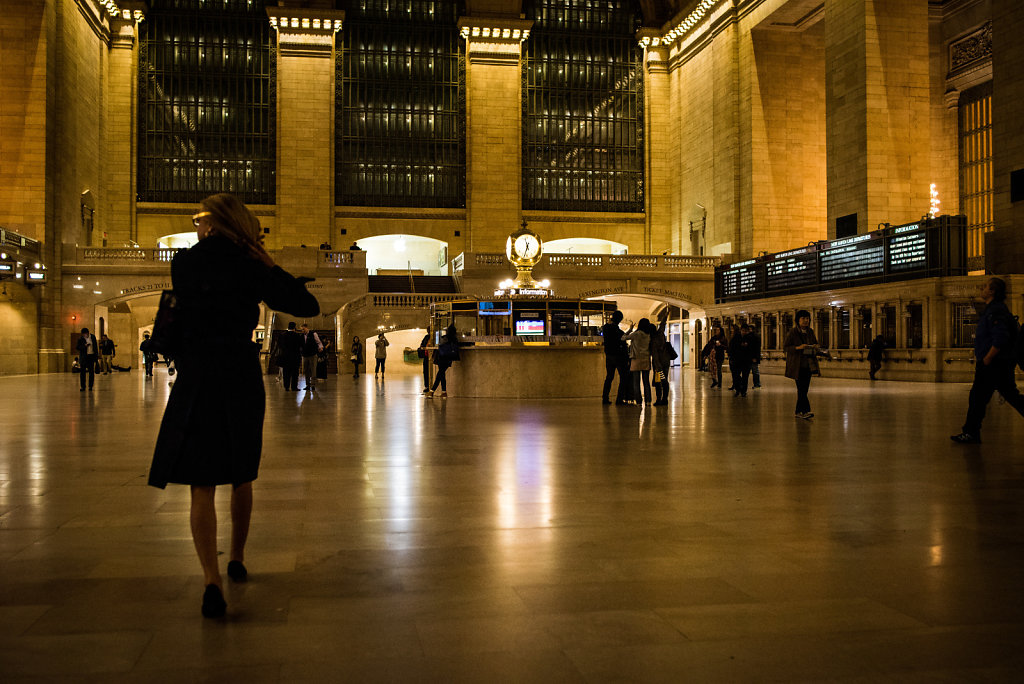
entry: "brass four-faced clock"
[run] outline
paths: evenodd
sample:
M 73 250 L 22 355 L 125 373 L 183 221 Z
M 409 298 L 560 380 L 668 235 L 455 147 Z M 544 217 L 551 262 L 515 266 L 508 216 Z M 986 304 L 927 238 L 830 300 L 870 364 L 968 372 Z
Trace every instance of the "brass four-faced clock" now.
M 535 232 L 529 229 L 524 221 L 523 226 L 508 237 L 506 244 L 506 255 L 508 259 L 517 269 L 517 277 L 514 285 L 519 288 L 524 288 L 536 287 L 537 283 L 532 276 L 532 269 L 540 260 L 543 252 L 542 247 L 542 242 Z

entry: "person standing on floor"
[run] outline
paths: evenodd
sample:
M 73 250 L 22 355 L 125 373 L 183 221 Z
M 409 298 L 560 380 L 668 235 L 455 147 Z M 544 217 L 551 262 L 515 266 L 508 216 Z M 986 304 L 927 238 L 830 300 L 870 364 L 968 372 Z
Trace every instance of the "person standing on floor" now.
M 81 335 L 76 344 L 76 348 L 78 355 L 81 391 L 86 391 L 86 374 L 88 374 L 88 388 L 91 392 L 94 386 L 95 374 L 95 367 L 100 349 L 99 344 L 95 336 L 89 332 L 89 328 L 81 328 Z
M 350 348 L 350 360 L 353 365 L 353 378 L 358 378 L 360 365 L 363 363 L 363 346 L 359 336 L 354 336 Z
M 629 342 L 630 369 L 633 380 L 633 396 L 638 406 L 652 401 L 650 384 L 651 354 L 650 344 L 651 333 L 655 330 L 647 318 L 643 318 L 638 322 L 636 331 L 626 334 L 622 337 Z M 641 396 L 641 384 L 643 388 L 643 393 Z
M 750 327 L 745 323 L 740 326 L 739 332 L 732 340 L 729 350 L 730 365 L 734 375 L 734 392 L 736 397 L 745 397 L 747 392 L 749 379 L 754 357 L 758 351 L 755 347 L 754 338 L 750 331 Z
M 1016 337 L 1023 334 L 1005 303 L 1006 293 L 1006 282 L 999 278 L 991 278 L 981 289 L 981 299 L 985 306 L 979 317 L 975 331 L 974 351 L 976 359 L 974 380 L 969 395 L 967 417 L 960 433 L 950 437 L 953 441 L 963 444 L 981 444 L 981 426 L 986 413 L 986 407 L 996 391 L 1019 413 L 1024 417 L 1024 399 L 1016 385 L 1014 376 L 1017 359 L 1014 352 L 1015 344 L 1020 344 Z
M 261 457 L 265 396 L 259 346 L 252 341 L 253 330 L 259 322 L 261 300 L 270 308 L 297 316 L 319 315 L 319 303 L 305 288 L 306 279 L 293 277 L 275 264 L 262 245 L 263 232 L 255 215 L 234 195 L 216 194 L 203 200 L 193 220 L 199 240 L 192 248 L 178 252 L 171 264 L 172 285 L 181 307 L 176 323 L 182 341 L 173 356 L 178 375 L 166 404 L 147 484 L 163 489 L 169 482 L 191 486 L 191 533 L 203 572 L 204 591 L 201 610 L 203 617 L 214 618 L 224 616 L 226 609 L 218 560 L 215 497 L 217 485 L 231 484 L 231 539 L 227 573 L 233 581 L 246 581 L 248 574 L 243 560 L 253 504 L 252 483 L 257 477 Z
M 439 385 L 441 389 L 440 397 L 443 399 L 447 398 L 446 383 L 446 373 L 454 361 L 458 359 L 458 351 L 455 343 L 450 340 L 447 334 L 441 337 L 441 342 L 433 352 L 432 362 L 437 366 L 437 373 L 433 385 L 425 395 L 432 398 Z
M 431 360 L 429 351 L 429 347 L 431 339 L 429 329 L 421 341 L 416 353 L 422 361 L 423 383 L 423 394 L 430 392 L 430 370 Z
M 660 322 L 656 329 L 651 325 L 652 330 L 650 344 L 652 368 L 654 372 L 655 406 L 668 404 L 669 387 L 668 376 L 672 358 L 669 352 L 670 346 L 665 334 L 669 310 L 665 307 L 660 314 Z
M 620 326 L 624 316 L 621 311 L 617 310 L 612 313 L 610 322 L 602 326 L 602 334 L 606 374 L 602 394 L 602 404 L 611 404 L 610 391 L 616 372 L 619 376 L 615 404 L 624 405 L 629 400 L 631 380 L 629 373 L 629 360 L 627 343 L 623 340 L 624 333 Z
M 157 359 L 157 354 L 152 349 L 151 336 L 149 332 L 144 332 L 144 339 L 140 345 L 140 350 L 143 355 L 143 360 L 146 377 L 153 377 L 153 366 Z
M 388 342 L 383 331 L 381 331 L 378 336 L 375 342 L 375 378 L 378 374 L 383 378 L 385 371 Z
M 302 362 L 303 338 L 297 331 L 295 321 L 288 322 L 287 330 L 279 337 L 279 364 L 282 370 L 282 381 L 285 391 L 297 391 L 297 385 L 300 367 Z
M 870 365 L 869 374 L 870 380 L 875 380 L 877 371 L 882 368 L 883 352 L 886 347 L 886 344 L 882 335 L 878 335 L 870 344 L 867 358 Z
M 708 342 L 700 353 L 708 358 L 708 370 L 712 378 L 711 388 L 721 387 L 725 354 L 727 346 L 727 342 L 721 327 L 717 324 L 712 327 L 711 335 Z
M 305 391 L 310 391 L 315 390 L 316 367 L 317 355 L 323 350 L 323 346 L 316 332 L 310 331 L 308 324 L 303 323 L 301 327 L 301 345 L 302 367 L 303 373 L 305 380 Z
M 104 375 L 110 375 L 113 369 L 113 359 L 116 353 L 116 347 L 113 341 L 104 334 L 101 334 L 100 342 L 101 366 L 101 370 Z
M 809 419 L 813 417 L 808 397 L 808 393 L 811 376 L 817 371 L 817 362 L 816 355 L 818 344 L 815 333 L 810 327 L 810 313 L 804 309 L 796 312 L 797 325 L 788 334 L 784 344 L 786 355 L 785 376 L 795 380 L 798 394 L 794 416 L 805 419 Z
M 751 378 L 753 382 L 753 388 L 756 389 L 761 387 L 759 368 L 761 357 L 761 338 L 758 332 L 755 328 L 751 327 L 750 331 L 750 335 L 752 339 L 751 343 L 756 350 L 751 365 Z

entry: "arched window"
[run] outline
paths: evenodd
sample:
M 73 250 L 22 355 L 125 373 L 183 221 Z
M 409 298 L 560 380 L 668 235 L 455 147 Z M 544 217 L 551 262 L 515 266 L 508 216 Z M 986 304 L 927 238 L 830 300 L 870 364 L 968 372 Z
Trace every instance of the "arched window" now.
M 416 207 L 465 207 L 465 83 L 462 44 L 457 27 L 462 3 L 443 0 L 361 0 L 337 3 L 346 15 L 339 37 L 336 82 L 336 201 L 338 205 Z
M 140 33 L 139 78 L 139 105 L 138 198 L 146 202 L 196 202 L 215 192 L 232 192 L 248 203 L 269 204 L 275 203 L 275 57 L 265 5 L 269 0 L 152 0 Z
M 525 17 L 535 22 L 525 46 L 523 65 L 523 209 L 640 212 L 644 211 L 643 90 L 642 56 L 634 34 L 640 24 L 640 9 L 629 0 L 530 0 L 524 3 Z

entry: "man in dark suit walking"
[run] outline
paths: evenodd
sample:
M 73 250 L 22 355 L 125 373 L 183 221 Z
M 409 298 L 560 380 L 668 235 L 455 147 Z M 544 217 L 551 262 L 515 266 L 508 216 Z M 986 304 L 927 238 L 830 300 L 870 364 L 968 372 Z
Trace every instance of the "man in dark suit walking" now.
M 282 369 L 282 377 L 285 391 L 297 391 L 297 382 L 299 374 L 299 369 L 302 359 L 302 346 L 303 340 L 296 330 L 296 325 L 294 321 L 288 324 L 288 329 L 280 338 L 280 349 L 279 364 Z
M 81 332 L 81 336 L 77 342 L 76 349 L 78 353 L 78 358 L 80 374 L 80 391 L 86 391 L 86 373 L 88 373 L 88 389 L 92 390 L 94 385 L 95 371 L 95 366 L 99 352 L 99 345 L 95 336 L 91 334 L 88 328 L 82 328 Z

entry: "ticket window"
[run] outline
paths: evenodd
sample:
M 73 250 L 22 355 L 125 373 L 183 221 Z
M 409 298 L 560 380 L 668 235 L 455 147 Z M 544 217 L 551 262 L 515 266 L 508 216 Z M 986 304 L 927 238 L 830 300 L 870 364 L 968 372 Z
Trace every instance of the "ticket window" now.
M 576 309 L 568 309 L 564 310 L 551 310 L 551 334 L 554 336 L 574 336 L 578 335 L 577 322 L 578 315 Z
M 535 306 L 531 308 L 513 308 L 512 319 L 513 334 L 520 337 L 530 338 L 531 337 L 542 337 L 546 335 L 546 312 L 545 308 Z
M 481 301 L 479 305 L 479 333 L 484 336 L 506 336 L 511 335 L 511 301 L 491 302 Z

